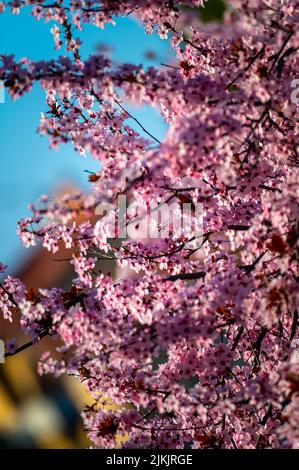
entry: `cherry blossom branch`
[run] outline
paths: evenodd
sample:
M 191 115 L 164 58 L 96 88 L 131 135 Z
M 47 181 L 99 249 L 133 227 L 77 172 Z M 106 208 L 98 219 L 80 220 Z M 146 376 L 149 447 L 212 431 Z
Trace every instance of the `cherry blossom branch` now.
M 16 348 L 13 352 L 9 352 L 5 353 L 5 358 L 14 356 L 19 353 L 37 344 L 37 342 L 36 340 L 32 340 Z M 44 331 L 39 334 L 39 339 L 38 343 L 39 343 L 41 339 L 48 335 L 49 335 L 49 333 L 48 331 Z
M 162 279 L 165 281 L 169 281 L 184 280 L 193 280 L 200 279 L 205 277 L 206 273 L 205 271 L 201 271 L 199 272 L 188 273 L 184 273 L 173 275 L 168 276 Z
M 161 142 L 154 136 L 148 131 L 145 128 L 138 119 L 131 115 L 131 113 L 129 113 L 117 99 L 114 99 L 114 100 L 121 109 L 132 119 L 136 122 L 145 133 L 159 144 L 161 144 Z

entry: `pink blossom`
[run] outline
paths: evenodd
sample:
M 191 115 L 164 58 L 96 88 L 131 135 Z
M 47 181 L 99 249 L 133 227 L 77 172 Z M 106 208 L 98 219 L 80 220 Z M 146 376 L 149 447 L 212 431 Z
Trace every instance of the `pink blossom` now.
M 125 448 L 228 448 L 298 448 L 298 413 L 299 371 L 294 346 L 298 341 L 299 160 L 298 155 L 298 105 L 291 100 L 291 81 L 298 79 L 298 4 L 296 0 L 257 2 L 232 1 L 222 23 L 199 24 L 197 7 L 206 4 L 202 1 L 99 1 L 100 9 L 82 0 L 72 0 L 67 8 L 61 0 L 49 7 L 42 2 L 6 2 L 14 12 L 30 7 L 35 18 L 57 23 L 52 29 L 56 45 L 71 53 L 48 61 L 16 60 L 14 56 L 0 56 L 0 76 L 12 98 L 20 98 L 38 81 L 45 90 L 47 111 L 41 115 L 39 132 L 49 138 L 50 146 L 56 149 L 69 142 L 80 155 L 93 158 L 99 167 L 87 176 L 91 187 L 90 193 L 69 194 L 56 201 L 43 197 L 30 207 L 33 216 L 19 221 L 17 233 L 26 247 L 40 244 L 54 254 L 61 245 L 73 251 L 69 261 L 75 274 L 70 289 L 43 289 L 32 293 L 19 281 L 8 275 L 0 285 L 0 306 L 5 318 L 12 321 L 16 309 L 21 316 L 21 329 L 35 343 L 47 335 L 60 340 L 57 360 L 44 353 L 38 366 L 39 373 L 74 374 L 94 398 L 94 404 L 83 409 L 83 418 L 89 437 L 98 447 L 114 448 L 117 436 L 123 436 Z M 114 18 L 134 13 L 148 33 L 158 34 L 168 40 L 176 57 L 169 64 L 148 68 L 133 64 L 116 64 L 100 54 L 81 59 L 81 43 L 73 34 L 87 23 L 102 28 Z M 127 101 L 156 108 L 169 124 L 162 142 L 127 110 Z M 116 279 L 100 271 L 102 259 L 115 264 Z M 162 204 L 173 205 L 172 220 L 160 211 Z M 126 196 L 127 213 L 121 214 L 119 196 Z M 187 216 L 183 211 L 184 203 L 192 207 Z M 182 230 L 175 223 L 183 219 Z M 201 209 L 198 221 L 196 207 Z M 102 407 L 112 403 L 117 407 Z

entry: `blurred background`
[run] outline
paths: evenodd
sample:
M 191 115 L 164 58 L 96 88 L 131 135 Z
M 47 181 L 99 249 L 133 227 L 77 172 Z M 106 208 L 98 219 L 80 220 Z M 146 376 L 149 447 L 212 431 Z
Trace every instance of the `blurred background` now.
M 54 263 L 52 254 L 38 248 L 24 249 L 16 234 L 16 221 L 30 214 L 27 206 L 44 193 L 54 197 L 78 189 L 88 190 L 86 170 L 97 171 L 97 164 L 89 157 L 85 158 L 74 152 L 71 145 L 61 146 L 59 151 L 50 150 L 47 137 L 43 138 L 36 132 L 41 112 L 45 111 L 44 93 L 37 83 L 30 92 L 14 103 L 6 93 L 4 103 L 0 103 L 0 214 L 1 218 L 0 235 L 0 261 L 8 265 L 9 274 L 20 277 L 29 288 L 54 287 L 63 287 L 70 284 L 72 272 L 67 262 Z M 36 370 L 36 365 L 41 352 L 52 348 L 50 340 L 43 339 L 41 344 L 8 359 L 0 367 L 0 448 L 85 448 L 90 445 L 83 429 L 80 414 L 84 404 L 91 404 L 92 400 L 77 381 L 71 377 L 55 378 L 48 376 L 38 377 Z M 146 35 L 141 25 L 133 18 L 118 18 L 115 27 L 109 24 L 103 31 L 88 25 L 78 35 L 83 42 L 81 53 L 83 59 L 96 52 L 108 54 L 116 62 L 129 62 L 146 66 L 169 62 L 174 58 L 167 42 L 154 35 Z M 30 9 L 23 8 L 20 15 L 13 15 L 8 12 L 0 15 L 0 54 L 14 54 L 18 60 L 27 56 L 30 60 L 52 59 L 65 52 L 55 51 L 53 38 L 50 32 L 53 23 L 37 22 L 30 14 Z M 134 108 L 128 104 L 126 108 L 141 121 L 145 128 L 159 139 L 163 138 L 167 127 L 159 114 L 149 107 Z M 204 21 L 221 20 L 226 6 L 222 0 L 209 0 L 207 9 L 198 11 L 198 18 Z M 4 321 L 0 314 L 0 339 L 16 338 L 19 344 L 26 342 L 19 334 L 17 325 Z M 103 265 L 103 271 L 111 271 L 111 266 Z M 63 259 L 65 253 L 60 250 L 59 257 Z M 135 122 L 131 120 L 130 124 L 136 128 Z

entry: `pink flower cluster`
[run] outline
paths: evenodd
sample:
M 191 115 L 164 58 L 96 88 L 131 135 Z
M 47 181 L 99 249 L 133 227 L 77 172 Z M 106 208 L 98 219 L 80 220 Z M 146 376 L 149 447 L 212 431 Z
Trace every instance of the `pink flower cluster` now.
M 81 155 L 90 154 L 99 164 L 99 170 L 89 175 L 91 192 L 69 195 L 56 202 L 43 197 L 32 209 L 32 216 L 19 222 L 18 235 L 26 247 L 40 243 L 54 254 L 63 245 L 72 251 L 70 262 L 76 274 L 70 290 L 52 289 L 28 292 L 21 282 L 8 276 L 0 285 L 0 305 L 5 318 L 12 319 L 15 309 L 20 311 L 22 329 L 35 343 L 47 335 L 61 339 L 64 345 L 58 348 L 60 361 L 44 353 L 39 366 L 40 373 L 75 374 L 94 398 L 94 404 L 83 411 L 83 420 L 89 436 L 98 447 L 114 447 L 119 437 L 126 448 L 181 448 L 191 444 L 193 448 L 299 448 L 299 367 L 293 352 L 299 338 L 299 268 L 299 154 L 298 107 L 291 100 L 291 81 L 299 76 L 299 34 L 297 30 L 299 2 L 295 0 L 231 1 L 222 23 L 204 24 L 198 22 L 197 6 L 203 6 L 203 1 L 130 0 L 120 1 L 54 1 L 6 1 L 13 14 L 30 5 L 35 18 L 56 21 L 52 30 L 57 48 L 64 46 L 69 54 L 56 60 L 35 62 L 2 55 L 0 59 L 0 77 L 13 98 L 21 97 L 38 80 L 46 92 L 47 113 L 42 115 L 39 131 L 48 137 L 53 148 L 69 141 Z M 132 13 L 143 22 L 147 30 L 169 39 L 178 59 L 170 65 L 147 69 L 131 64 L 113 66 L 107 58 L 98 55 L 81 60 L 80 43 L 72 34 L 87 23 L 102 27 L 118 16 Z M 193 236 L 186 230 L 179 234 L 170 226 L 169 235 L 156 239 L 141 237 L 112 240 L 113 225 L 120 217 L 117 201 L 120 194 L 125 194 L 132 202 L 124 223 L 138 232 L 148 206 L 154 212 L 164 203 L 202 205 L 202 231 Z M 162 143 L 138 122 L 142 136 L 127 123 L 131 116 L 124 104 L 126 98 L 138 104 L 148 104 L 158 109 L 170 125 Z M 114 261 L 119 273 L 117 281 L 99 271 L 102 259 Z M 99 221 L 95 216 L 98 204 L 107 204 L 109 210 Z M 103 409 L 105 399 L 117 406 Z

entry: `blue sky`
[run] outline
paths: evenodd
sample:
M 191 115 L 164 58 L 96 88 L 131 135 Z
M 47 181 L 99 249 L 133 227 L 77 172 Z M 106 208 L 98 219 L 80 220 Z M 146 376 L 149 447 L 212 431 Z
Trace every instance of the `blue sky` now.
M 23 248 L 16 235 L 16 221 L 29 214 L 27 206 L 42 194 L 50 194 L 67 181 L 87 190 L 85 170 L 92 170 L 98 168 L 90 157 L 84 158 L 73 151 L 71 146 L 61 146 L 58 152 L 49 149 L 47 137 L 42 138 L 36 131 L 41 111 L 45 111 L 44 92 L 36 84 L 30 93 L 14 102 L 6 94 L 5 103 L 0 105 L 0 213 L 1 217 L 0 236 L 0 261 L 6 263 L 12 269 L 28 251 Z M 105 44 L 111 46 L 113 59 L 118 62 L 142 63 L 146 66 L 154 63 L 144 57 L 146 51 L 154 51 L 161 62 L 166 61 L 170 54 L 167 41 L 163 41 L 154 35 L 146 35 L 141 25 L 135 19 L 119 18 L 116 26 L 108 25 L 104 31 L 88 25 L 78 34 L 83 42 L 82 53 L 83 58 L 96 51 L 97 44 Z M 53 23 L 37 22 L 30 14 L 30 9 L 23 8 L 20 15 L 11 15 L 8 11 L 0 16 L 0 53 L 13 54 L 18 58 L 27 57 L 33 60 L 48 59 L 56 57 L 63 52 L 54 50 L 53 36 L 50 32 Z M 148 108 L 136 109 L 128 108 L 152 134 L 161 139 L 165 132 L 165 124 L 156 111 Z M 130 125 L 135 126 L 133 120 Z

